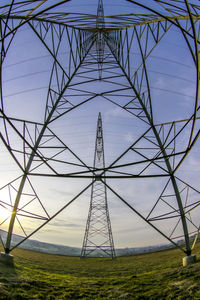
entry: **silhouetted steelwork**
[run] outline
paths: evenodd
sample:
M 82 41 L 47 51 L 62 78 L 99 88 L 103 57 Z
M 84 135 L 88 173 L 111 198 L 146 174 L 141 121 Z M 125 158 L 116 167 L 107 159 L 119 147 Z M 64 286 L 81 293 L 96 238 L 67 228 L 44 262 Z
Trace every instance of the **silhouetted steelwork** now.
M 99 0 L 97 14 L 65 12 L 69 0 L 58 1 L 49 7 L 48 1 L 13 0 L 0 3 L 0 96 L 1 100 L 0 113 L 0 139 L 19 168 L 21 175 L 0 189 L 9 195 L 9 202 L 0 199 L 0 206 L 11 212 L 11 216 L 2 221 L 0 226 L 10 219 L 6 243 L 1 239 L 5 252 L 9 253 L 47 224 L 62 211 L 91 187 L 98 184 L 107 189 L 126 205 L 162 236 L 190 256 L 192 248 L 189 237 L 194 234 L 198 237 L 200 227 L 198 222 L 192 219 L 191 214 L 200 204 L 200 200 L 189 199 L 189 190 L 199 195 L 198 190 L 176 176 L 176 172 L 183 163 L 200 136 L 199 113 L 199 65 L 200 7 L 198 2 L 185 0 L 163 1 L 157 0 L 149 2 L 128 0 L 134 9 L 129 14 L 104 15 L 103 2 Z M 128 148 L 108 165 L 102 165 L 98 170 L 98 182 L 95 168 L 84 161 L 70 147 L 53 129 L 55 122 L 85 104 L 90 104 L 97 96 L 121 109 L 145 126 L 140 135 L 131 142 Z M 47 92 L 44 121 L 40 123 L 10 116 L 6 110 L 6 100 L 3 81 L 4 65 L 10 48 L 19 30 L 28 26 L 48 52 L 52 60 Z M 152 53 L 172 28 L 176 29 L 184 40 L 191 55 L 196 82 L 195 93 L 190 104 L 194 111 L 184 119 L 176 119 L 172 121 L 156 123 L 152 92 L 154 88 L 151 84 L 148 63 Z M 30 178 L 36 176 L 63 178 L 88 178 L 93 181 L 84 187 L 80 192 L 54 214 L 50 214 L 35 190 Z M 145 215 L 132 205 L 111 186 L 111 180 L 133 179 L 142 180 L 146 178 L 162 178 L 167 180 L 149 211 Z M 30 233 L 25 232 L 21 216 L 28 218 L 33 218 L 41 221 L 40 225 Z M 99 80 L 106 83 L 107 90 L 100 92 L 91 91 L 88 86 Z M 21 242 L 11 243 L 16 222 L 23 232 Z M 167 232 L 158 226 L 161 221 L 166 222 L 173 219 L 173 230 Z M 68 51 L 66 58 L 68 64 L 64 65 L 61 55 L 63 47 L 63 40 Z M 29 209 L 29 204 L 37 202 L 41 209 L 40 214 Z M 162 213 L 157 209 L 159 205 L 165 205 L 166 211 Z M 182 233 L 177 236 L 175 230 L 182 224 Z M 74 159 L 68 160 L 63 156 L 67 153 Z M 184 246 L 177 243 L 178 239 L 184 239 Z M 135 9 L 140 9 L 138 13 L 133 13 Z M 181 197 L 186 190 L 186 198 Z M 176 199 L 175 204 L 168 199 Z M 187 138 L 183 137 L 183 133 L 187 133 Z M 134 53 L 136 46 L 139 53 Z M 14 143 L 16 138 L 21 143 Z M 182 145 L 177 144 L 181 138 Z M 111 84 L 110 90 L 107 84 Z M 134 65 L 135 61 L 140 62 Z
M 96 27 L 98 30 L 96 36 L 96 40 L 97 56 L 99 72 L 99 80 L 101 80 L 102 76 L 102 71 L 104 55 L 105 42 L 104 37 L 102 30 L 105 28 L 104 19 L 104 13 L 103 4 L 102 0 L 99 0 L 97 12 L 97 18 Z
M 107 199 L 107 195 L 106 186 L 99 178 L 101 171 L 99 173 L 98 169 L 104 169 L 105 167 L 104 147 L 102 122 L 101 113 L 99 113 L 97 124 L 96 140 L 95 145 L 94 164 L 95 174 L 94 178 L 95 180 L 92 186 L 91 195 L 90 205 L 89 210 L 84 239 L 82 248 L 81 257 L 100 256 L 106 256 L 114 258 L 115 256 L 115 252 L 113 239 L 110 219 Z

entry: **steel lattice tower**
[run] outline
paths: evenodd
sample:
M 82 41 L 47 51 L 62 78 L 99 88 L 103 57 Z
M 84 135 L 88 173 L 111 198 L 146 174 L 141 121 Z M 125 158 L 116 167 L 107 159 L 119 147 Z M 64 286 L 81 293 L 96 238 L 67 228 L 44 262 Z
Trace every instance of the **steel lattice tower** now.
M 96 141 L 95 145 L 94 164 L 94 169 L 98 171 L 95 172 L 95 181 L 92 186 L 91 193 L 91 197 L 88 218 L 87 220 L 85 233 L 81 255 L 81 257 L 98 256 L 108 256 L 114 258 L 115 256 L 115 252 L 113 239 L 108 207 L 107 198 L 107 193 L 105 184 L 101 181 L 99 175 L 102 173 L 97 170 L 100 169 L 105 168 L 104 146 L 103 137 L 103 133 L 101 113 L 99 113 L 97 124 Z
M 184 167 L 199 141 L 200 131 L 199 83 L 200 75 L 199 59 L 200 29 L 200 7 L 198 1 L 182 0 L 165 1 L 157 0 L 135 0 L 121 1 L 123 5 L 118 8 L 110 2 L 110 11 L 106 11 L 102 0 L 97 1 L 95 9 L 87 7 L 80 12 L 74 12 L 73 1 L 65 0 L 56 0 L 51 6 L 50 1 L 11 0 L 1 1 L 0 8 L 0 137 L 2 151 L 6 151 L 9 159 L 1 176 L 2 184 L 0 190 L 0 240 L 7 255 L 51 222 L 88 191 L 93 186 L 99 185 L 126 206 L 143 223 L 157 235 L 190 256 L 199 235 L 200 225 L 198 216 L 200 208 L 199 191 L 184 173 Z M 58 126 L 70 131 L 70 115 L 79 124 L 80 114 L 88 118 L 87 111 L 95 108 L 98 100 L 107 112 L 112 106 L 130 121 L 128 136 L 125 140 L 122 130 L 123 122 L 116 131 L 116 135 L 121 137 L 121 145 L 109 153 L 114 156 L 97 170 L 90 159 L 85 159 L 82 149 L 73 148 L 72 142 Z M 64 181 L 63 186 L 70 185 L 70 181 L 76 181 L 76 187 L 80 187 L 59 206 L 55 205 L 49 208 L 50 201 L 45 200 L 52 196 L 43 194 L 38 178 L 46 182 L 45 192 L 52 185 L 52 181 Z M 175 51 L 177 36 L 184 45 L 184 61 L 180 61 L 179 57 L 182 52 Z M 17 172 L 5 177 L 6 169 L 12 162 Z M 28 31 L 35 45 L 30 46 L 24 37 Z M 135 196 L 138 188 L 137 198 L 145 189 L 147 194 L 138 201 Z M 12 61 L 14 55 L 22 57 L 20 61 Z M 22 49 L 16 54 L 17 40 Z M 19 67 L 13 71 L 7 71 L 15 66 Z M 5 161 L 2 157 L 1 171 Z M 20 240 L 14 239 L 18 233 Z M 117 13 L 111 13 L 116 7 Z M 122 193 L 129 189 L 129 194 Z M 104 111 L 98 108 L 97 112 Z M 30 56 L 33 51 L 35 56 Z

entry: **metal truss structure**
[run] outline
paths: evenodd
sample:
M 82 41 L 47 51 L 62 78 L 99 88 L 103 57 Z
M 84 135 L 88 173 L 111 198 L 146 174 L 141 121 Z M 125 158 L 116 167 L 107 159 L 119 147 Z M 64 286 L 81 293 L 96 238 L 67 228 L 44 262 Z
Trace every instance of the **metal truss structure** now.
M 106 256 L 114 258 L 116 256 L 115 252 L 113 239 L 107 199 L 107 190 L 105 185 L 102 181 L 97 179 L 98 175 L 100 175 L 101 171 L 96 173 L 96 181 L 93 183 L 91 191 L 91 196 L 89 212 L 87 221 L 86 226 L 85 234 L 82 248 L 81 257 L 88 257 L 92 255 L 99 256 Z M 101 113 L 99 113 L 97 124 L 97 129 L 95 147 L 94 162 L 93 169 L 104 169 L 105 167 L 104 147 L 102 122 Z
M 0 202 L 0 212 L 4 210 L 10 212 L 9 216 L 1 221 L 1 228 L 8 223 L 6 241 L 1 237 L 2 246 L 7 254 L 31 237 L 61 213 L 93 186 L 99 185 L 124 204 L 146 224 L 166 240 L 190 256 L 193 247 L 190 236 L 198 236 L 200 225 L 198 215 L 200 204 L 199 191 L 184 180 L 178 174 L 198 140 L 200 133 L 199 110 L 199 80 L 200 6 L 198 1 L 182 0 L 165 1 L 161 0 L 136 0 L 120 1 L 130 10 L 124 14 L 119 7 L 119 14 L 105 13 L 102 0 L 97 3 L 97 13 L 87 13 L 87 5 L 84 12 L 78 13 L 72 10 L 73 1 L 29 0 L 9 0 L 0 2 L 0 80 L 1 84 L 0 97 L 0 132 L 1 144 L 5 146 L 9 155 L 15 162 L 20 174 L 1 187 Z M 123 151 L 104 165 L 98 166 L 86 161 L 70 147 L 70 142 L 55 129 L 54 125 L 67 118 L 71 114 L 77 113 L 79 121 L 79 112 L 86 113 L 89 106 L 98 100 L 118 108 L 132 120 L 135 135 Z M 39 111 L 44 110 L 44 119 L 37 123 L 34 118 L 17 116 L 9 109 L 4 81 L 6 68 L 9 64 L 9 54 L 19 34 L 26 33 L 28 29 L 50 57 L 48 63 L 50 67 L 45 102 L 38 103 Z M 163 41 L 168 42 L 173 35 L 180 36 L 187 50 L 194 81 L 193 89 L 194 93 L 189 95 L 190 99 L 189 109 L 185 107 L 185 114 L 178 114 L 177 97 L 184 97 L 180 90 L 176 90 L 173 99 L 173 108 L 170 113 L 171 118 L 160 120 L 159 115 L 166 110 L 172 93 L 159 109 L 155 99 L 155 88 L 152 75 L 162 76 L 165 67 L 164 60 L 160 69 L 152 71 L 151 63 L 157 56 Z M 53 212 L 49 210 L 49 203 L 44 204 L 33 182 L 36 177 L 59 180 L 75 179 L 87 183 L 82 185 L 80 191 L 58 209 Z M 126 187 L 132 187 L 140 182 L 144 182 L 144 187 L 148 180 L 163 181 L 159 189 L 152 187 L 153 197 L 145 199 L 144 210 L 136 203 L 132 203 L 117 185 L 127 183 Z M 34 220 L 33 230 L 26 232 L 26 222 L 30 219 Z M 21 230 L 21 240 L 15 241 L 15 225 Z M 160 102 L 164 97 L 164 89 L 160 88 Z M 17 92 L 13 98 L 17 99 Z M 39 80 L 34 82 L 39 85 Z

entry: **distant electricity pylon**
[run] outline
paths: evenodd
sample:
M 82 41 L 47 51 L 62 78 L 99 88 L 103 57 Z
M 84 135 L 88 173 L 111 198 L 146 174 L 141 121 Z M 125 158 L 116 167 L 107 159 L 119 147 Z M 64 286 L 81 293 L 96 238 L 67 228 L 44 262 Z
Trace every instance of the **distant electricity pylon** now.
M 0 227 L 4 231 L 0 240 L 6 256 L 52 221 L 78 199 L 82 198 L 93 185 L 93 197 L 98 191 L 107 191 L 130 210 L 142 224 L 142 229 L 148 230 L 160 240 L 168 242 L 190 257 L 199 235 L 200 191 L 192 186 L 188 179 L 182 178 L 182 168 L 188 163 L 192 175 L 192 167 L 199 164 L 198 150 L 193 163 L 187 161 L 189 156 L 199 140 L 200 134 L 200 107 L 199 102 L 200 82 L 200 8 L 199 1 L 189 0 L 175 0 L 171 1 L 155 0 L 107 0 L 104 8 L 102 0 L 96 1 L 97 7 L 86 5 L 84 1 L 79 1 L 83 6 L 74 8 L 73 1 L 65 0 L 45 1 L 14 0 L 0 2 L 0 138 L 1 146 L 9 155 L 9 165 L 14 166 L 16 173 L 10 172 L 8 179 L 2 171 L 1 178 L 3 182 L 0 188 Z M 110 153 L 109 159 L 98 170 L 93 167 L 92 157 L 80 149 L 73 150 L 71 142 L 57 125 L 65 126 L 71 122 L 68 116 L 72 115 L 80 128 L 79 116 L 88 117 L 88 111 L 95 109 L 99 111 L 98 103 L 104 108 L 120 114 L 115 116 L 115 121 L 122 115 L 129 121 L 128 138 L 121 131 L 122 123 L 111 127 L 120 142 Z M 64 180 L 70 187 L 70 181 L 76 181 L 76 188 L 63 201 L 59 208 L 55 204 L 51 205 L 41 187 L 42 179 L 46 184 L 45 193 L 54 181 Z M 31 113 L 27 116 L 23 109 L 22 102 Z M 29 44 L 26 38 L 31 38 L 35 46 Z M 179 40 L 185 51 L 179 51 Z M 179 52 L 188 60 L 183 62 Z M 16 53 L 17 44 L 22 48 Z M 144 190 L 145 196 L 139 199 Z M 190 244 L 195 235 L 194 243 Z M 139 233 L 133 230 L 133 235 Z M 28 108 L 33 104 L 34 109 Z M 38 56 L 42 48 L 42 55 Z
M 82 250 L 81 257 L 98 256 L 108 256 L 114 258 L 115 256 L 115 252 L 113 239 L 111 225 L 107 200 L 107 190 L 105 184 L 102 182 L 100 177 L 101 171 L 97 171 L 100 169 L 105 168 L 104 148 L 103 133 L 101 113 L 99 113 L 97 124 L 97 128 L 96 137 L 94 159 L 95 180 L 92 186 L 91 193 L 91 197 L 89 210 Z

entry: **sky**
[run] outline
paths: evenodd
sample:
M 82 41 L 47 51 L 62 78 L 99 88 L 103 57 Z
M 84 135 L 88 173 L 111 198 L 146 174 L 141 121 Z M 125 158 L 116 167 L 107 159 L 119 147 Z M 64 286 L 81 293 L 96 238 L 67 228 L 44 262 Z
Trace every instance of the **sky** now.
M 80 76 L 74 78 L 70 87 L 66 92 L 66 98 L 76 103 L 95 93 L 101 93 L 107 91 L 105 97 L 99 96 L 58 119 L 50 125 L 50 129 L 75 153 L 89 166 L 93 165 L 97 118 L 100 111 L 102 116 L 106 165 L 110 164 L 143 134 L 150 127 L 142 121 L 108 101 L 116 99 L 117 103 L 122 103 L 133 96 L 131 90 L 109 93 L 109 91 L 127 85 L 127 81 L 124 77 L 116 78 L 114 83 L 110 79 L 80 85 L 81 93 L 74 89 L 81 80 Z M 52 57 L 29 26 L 25 24 L 17 33 L 13 41 L 3 64 L 3 93 L 5 112 L 9 117 L 41 123 L 43 122 L 52 62 Z M 194 64 L 188 48 L 182 35 L 177 28 L 172 27 L 152 52 L 147 61 L 151 91 L 154 120 L 155 124 L 170 122 L 189 118 L 193 114 L 196 78 Z M 40 198 L 50 217 L 80 192 L 83 188 L 91 183 L 91 179 L 59 178 L 29 176 L 32 186 L 27 182 L 24 192 L 20 201 L 20 208 L 34 198 L 27 207 L 32 213 L 46 215 L 39 202 Z M 116 247 L 136 247 L 164 243 L 165 239 L 148 225 L 136 214 L 127 207 L 115 194 L 108 190 L 108 202 L 114 240 Z M 32 237 L 41 241 L 81 247 L 88 213 L 91 192 L 88 188 L 84 193 L 65 210 Z M 167 178 L 141 179 L 108 179 L 107 183 L 129 203 L 143 215 L 147 216 L 153 206 L 159 198 L 166 183 Z M 22 173 L 1 142 L 0 162 L 1 166 L 0 176 L 2 189 L 0 193 L 0 200 L 9 203 L 9 192 L 13 202 L 15 197 Z M 178 171 L 177 177 L 193 186 L 196 190 L 190 189 L 188 202 L 198 201 L 199 147 L 198 141 Z M 134 6 L 130 3 L 117 0 L 113 6 L 112 1 L 105 1 L 104 8 L 105 15 L 112 15 L 122 13 L 143 13 L 142 9 Z M 88 1 L 72 0 L 63 7 L 68 12 L 95 14 L 98 1 Z M 14 230 L 16 234 L 24 235 L 20 226 L 22 222 L 27 234 L 30 233 L 44 221 L 20 217 L 16 221 Z M 132 76 L 141 63 L 140 51 L 135 39 L 131 49 L 131 71 Z M 64 38 L 58 56 L 60 62 L 67 70 L 69 62 L 69 49 L 67 43 Z M 177 139 L 176 150 L 180 150 L 186 147 L 190 131 L 189 125 Z M 157 221 L 158 228 L 168 235 L 175 225 L 175 221 Z M 17 149 L 21 149 L 22 145 L 21 140 L 8 125 L 11 145 Z M 171 185 L 169 184 L 163 194 L 163 199 L 176 207 Z M 119 164 L 136 161 L 140 158 L 134 151 L 129 151 L 127 155 L 120 160 Z M 152 214 L 163 214 L 169 210 L 169 205 L 161 201 Z M 184 204 L 188 190 L 183 182 L 178 179 L 178 183 Z M 141 165 L 122 168 L 127 172 L 139 172 Z M 65 156 L 59 156 L 69 161 L 77 161 L 69 152 L 65 150 Z M 198 226 L 198 207 L 190 214 Z M 58 169 L 63 173 L 73 169 L 69 167 L 57 165 Z M 6 210 L 0 206 L 0 221 L 6 217 Z M 145 144 L 148 149 L 148 141 L 142 141 L 135 146 L 141 149 Z M 93 78 L 98 78 L 98 71 L 94 70 L 88 75 Z M 13 121 L 18 130 L 22 130 L 22 123 Z M 103 76 L 110 76 L 111 70 L 103 70 Z M 8 220 L 0 227 L 6 231 L 8 227 Z M 92 55 L 87 56 L 85 60 L 92 61 L 95 48 Z M 108 55 L 104 63 L 110 59 L 108 48 L 104 49 Z M 83 64 L 79 72 L 85 72 L 87 67 Z M 46 172 L 46 168 L 40 167 L 37 172 Z M 28 124 L 29 131 L 33 133 L 33 125 Z M 157 173 L 157 167 L 152 168 L 149 172 Z M 177 235 L 181 233 L 180 223 L 177 228 Z M 119 73 L 120 71 L 114 64 L 112 69 Z M 18 158 L 23 161 L 23 156 L 16 152 Z M 178 123 L 176 130 L 180 129 L 183 123 Z M 190 222 L 189 226 L 190 232 L 194 229 Z M 2 121 L 0 130 L 4 133 Z M 47 43 L 50 43 L 50 37 L 47 37 Z M 147 148 L 144 153 L 150 155 Z M 55 2 L 48 0 L 48 5 Z M 57 138 L 56 145 L 61 145 Z M 13 182 L 8 188 L 6 184 Z M 131 37 L 132 28 L 128 33 Z M 55 88 L 57 82 L 52 82 Z M 198 129 L 198 121 L 195 133 Z

